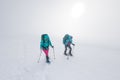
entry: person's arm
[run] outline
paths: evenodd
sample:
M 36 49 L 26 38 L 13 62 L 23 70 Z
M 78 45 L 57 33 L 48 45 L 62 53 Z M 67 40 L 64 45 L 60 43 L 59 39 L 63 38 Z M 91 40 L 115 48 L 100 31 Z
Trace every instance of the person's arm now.
M 49 44 L 53 49 L 54 47 L 49 39 Z
M 71 43 L 74 47 L 75 45 L 72 40 L 71 38 Z
M 76 46 L 74 45 L 76 44 L 72 43 L 73 46 Z

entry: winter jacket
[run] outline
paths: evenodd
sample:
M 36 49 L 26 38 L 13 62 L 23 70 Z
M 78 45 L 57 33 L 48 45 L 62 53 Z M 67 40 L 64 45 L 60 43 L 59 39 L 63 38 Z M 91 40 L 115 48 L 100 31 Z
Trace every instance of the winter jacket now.
M 40 46 L 41 49 L 49 49 L 49 46 L 53 47 L 51 42 L 48 36 L 47 36 L 43 39 L 41 39 Z

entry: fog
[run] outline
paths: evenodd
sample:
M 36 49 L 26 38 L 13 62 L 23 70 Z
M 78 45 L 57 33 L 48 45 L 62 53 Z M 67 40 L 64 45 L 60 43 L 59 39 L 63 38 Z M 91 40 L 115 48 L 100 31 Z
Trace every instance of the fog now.
M 0 64 L 1 62 L 0 71 L 1 71 L 0 76 L 0 80 L 120 80 L 120 30 L 120 4 L 119 6 L 120 0 L 0 0 Z M 41 53 L 41 58 L 40 55 L 40 36 L 45 33 L 49 34 L 51 41 L 54 46 L 54 49 L 50 48 L 49 53 L 51 64 L 49 65 L 45 63 L 45 55 Z M 67 33 L 73 35 L 73 43 L 75 43 L 75 47 L 72 46 L 72 50 L 73 57 L 69 57 L 69 60 L 67 60 L 67 57 L 63 55 L 64 50 L 64 46 L 62 43 L 62 37 Z M 40 59 L 40 63 L 36 63 L 38 59 Z M 53 59 L 53 55 L 55 55 L 56 59 Z
M 50 36 L 62 38 L 64 34 L 68 33 L 72 35 L 73 35 L 74 39 L 81 42 L 81 43 L 90 44 L 109 46 L 113 47 L 118 48 L 120 47 L 120 35 L 119 37 L 120 31 L 119 33 L 120 27 L 120 15 L 119 17 L 120 11 L 120 7 L 119 5 L 120 1 L 118 0 L 0 0 L 0 31 L 1 39 L 4 37 L 8 37 L 15 36 L 13 37 L 26 36 L 35 36 L 39 37 L 41 34 L 46 33 L 50 34 Z M 75 10 L 72 10 L 74 6 L 76 3 L 80 3 L 85 6 L 84 7 L 83 13 L 78 16 L 74 17 L 79 12 L 71 12 Z M 78 8 L 78 10 L 75 11 L 79 11 L 80 8 Z M 73 14 L 71 16 L 71 13 L 75 13 Z

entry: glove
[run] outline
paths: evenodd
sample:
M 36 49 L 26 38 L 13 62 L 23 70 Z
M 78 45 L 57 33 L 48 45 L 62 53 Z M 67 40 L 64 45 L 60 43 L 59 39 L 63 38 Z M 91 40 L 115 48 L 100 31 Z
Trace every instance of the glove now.
M 75 44 L 71 44 L 74 46 L 75 46 Z
M 54 46 L 51 47 L 54 48 Z

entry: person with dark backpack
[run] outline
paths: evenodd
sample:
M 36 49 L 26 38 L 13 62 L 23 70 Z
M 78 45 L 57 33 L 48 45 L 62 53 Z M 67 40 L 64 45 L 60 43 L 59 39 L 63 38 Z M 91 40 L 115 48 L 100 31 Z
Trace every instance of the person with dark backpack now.
M 50 45 L 53 49 L 54 47 L 51 42 L 49 37 L 48 34 L 42 34 L 41 36 L 40 49 L 43 50 L 44 54 L 45 52 L 46 58 L 46 62 L 49 63 L 50 63 L 49 56 L 49 47 Z
M 72 51 L 71 44 L 74 46 L 76 45 L 72 42 L 72 38 L 73 38 L 71 35 L 67 34 L 63 37 L 63 43 L 65 47 L 64 55 L 68 56 L 67 55 L 73 56 L 71 52 Z M 67 48 L 69 48 L 69 54 L 65 53 L 67 52 Z

